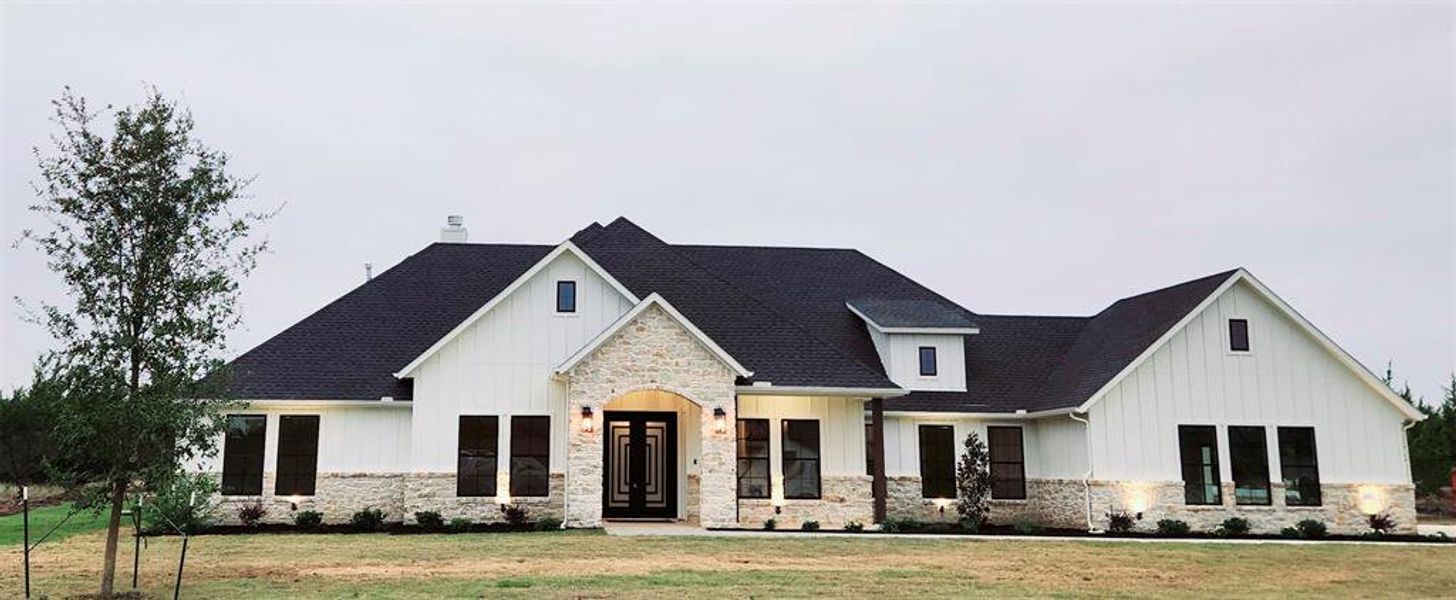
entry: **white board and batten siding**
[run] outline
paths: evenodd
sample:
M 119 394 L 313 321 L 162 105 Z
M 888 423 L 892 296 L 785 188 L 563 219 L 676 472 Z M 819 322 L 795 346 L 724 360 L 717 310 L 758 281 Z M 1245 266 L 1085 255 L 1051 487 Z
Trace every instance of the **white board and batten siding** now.
M 782 422 L 787 419 L 806 419 L 819 421 L 821 470 L 823 476 L 866 475 L 864 426 L 865 422 L 865 399 L 844 397 L 777 396 L 740 395 L 738 399 L 736 416 L 740 419 L 760 418 L 769 420 L 771 472 L 775 477 L 782 476 Z
M 925 391 L 965 391 L 967 386 L 964 353 L 964 335 L 909 333 L 883 333 L 870 326 L 868 330 L 882 362 L 886 368 L 888 378 L 897 385 L 908 390 Z M 936 349 L 937 374 L 932 376 L 921 376 L 919 369 L 919 347 L 932 347 Z
M 1178 425 L 1217 425 L 1222 479 L 1231 482 L 1227 425 L 1260 425 L 1265 426 L 1271 479 L 1279 479 L 1277 426 L 1314 426 L 1321 481 L 1329 483 L 1410 483 L 1405 456 L 1404 415 L 1247 283 L 1234 284 L 1089 409 L 1091 445 L 1097 480 L 1172 481 L 1181 480 Z M 1249 320 L 1250 353 L 1229 351 L 1228 319 Z
M 1086 446 L 1081 424 L 1065 416 L 1045 418 L 1035 420 L 982 418 L 971 418 L 949 413 L 943 415 L 918 413 L 911 415 L 895 415 L 885 417 L 885 437 L 886 475 L 890 477 L 920 476 L 919 428 L 923 425 L 949 425 L 953 427 L 956 453 L 958 458 L 963 455 L 964 441 L 968 434 L 975 433 L 986 444 L 988 426 L 1004 426 L 1023 428 L 1023 457 L 1026 478 L 1079 479 L 1086 475 Z
M 570 252 L 561 254 L 420 365 L 414 375 L 412 471 L 419 472 L 454 472 L 457 462 L 458 417 L 462 415 L 499 415 L 499 446 L 506 457 L 510 446 L 510 415 L 548 415 L 552 417 L 551 471 L 562 472 L 565 468 L 566 384 L 552 379 L 553 369 L 631 309 L 631 301 Z M 576 313 L 556 313 L 556 282 L 576 281 Z
M 370 407 L 348 406 L 328 407 L 325 401 L 308 403 L 295 408 L 257 408 L 256 404 L 250 407 L 222 411 L 224 415 L 266 415 L 264 471 L 270 473 L 276 471 L 279 427 L 279 417 L 283 415 L 319 415 L 318 473 L 392 473 L 408 471 L 411 433 L 411 411 L 408 405 Z M 193 466 L 196 471 L 220 471 L 226 436 L 220 436 L 218 453 L 211 461 L 200 461 Z

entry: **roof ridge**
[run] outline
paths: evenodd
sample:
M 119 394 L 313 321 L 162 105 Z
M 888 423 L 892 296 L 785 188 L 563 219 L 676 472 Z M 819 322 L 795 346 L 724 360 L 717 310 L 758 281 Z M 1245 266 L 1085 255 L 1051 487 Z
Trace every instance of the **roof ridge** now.
M 850 251 L 856 253 L 872 263 L 891 272 L 907 281 L 911 282 L 929 292 L 938 299 L 948 303 L 952 306 L 967 313 L 973 319 L 979 314 L 963 306 L 917 280 L 906 275 L 857 249 L 850 249 Z
M 853 248 L 803 246 L 750 245 L 727 244 L 669 244 L 675 247 L 690 248 L 709 248 L 742 249 L 785 250 L 804 250 L 834 252 L 856 252 Z
M 1211 279 L 1227 279 L 1242 269 L 1242 267 L 1238 267 L 1223 271 L 1182 281 L 1178 283 L 1120 298 L 1114 301 L 1097 314 L 1104 312 L 1117 304 L 1125 301 L 1137 299 L 1142 297 L 1164 292 L 1187 285 L 1202 282 Z
M 632 226 L 668 248 L 672 253 L 736 293 L 748 299 L 818 343 L 851 362 L 871 375 L 889 381 L 888 374 L 879 372 L 858 359 L 849 355 L 837 346 L 817 335 L 755 295 L 738 287 L 714 271 L 713 271 L 671 245 L 622 216 L 611 224 L 615 225 L 620 221 Z

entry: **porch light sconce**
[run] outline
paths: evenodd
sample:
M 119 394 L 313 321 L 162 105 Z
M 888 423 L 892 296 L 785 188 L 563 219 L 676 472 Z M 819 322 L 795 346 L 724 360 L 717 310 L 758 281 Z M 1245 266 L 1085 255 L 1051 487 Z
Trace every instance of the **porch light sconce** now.
M 713 412 L 715 431 L 720 434 L 728 432 L 727 431 L 726 411 L 721 407 L 715 407 Z
M 588 406 L 583 406 L 581 410 L 581 430 L 585 433 L 592 433 L 594 430 L 594 421 L 592 408 Z

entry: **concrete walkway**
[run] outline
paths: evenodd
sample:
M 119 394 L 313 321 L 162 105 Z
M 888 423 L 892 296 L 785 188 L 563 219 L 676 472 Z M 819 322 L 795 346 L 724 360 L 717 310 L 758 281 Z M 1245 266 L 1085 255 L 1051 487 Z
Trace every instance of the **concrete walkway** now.
M 972 535 L 942 534 L 892 534 L 872 533 L 863 535 L 874 538 L 953 540 L 971 541 L 988 540 L 1035 542 L 1047 542 L 1135 543 L 1256 544 L 1309 545 L 1320 544 L 1367 544 L 1413 546 L 1443 548 L 1456 552 L 1456 544 L 1429 542 L 1330 541 L 1287 539 L 1198 539 L 1132 538 L 1120 538 L 1101 536 L 1076 537 L 1066 536 Z M 607 522 L 604 527 L 607 535 L 628 537 L 645 536 L 678 536 L 768 538 L 840 538 L 857 536 L 841 532 L 819 532 L 740 530 L 708 530 L 689 524 L 669 522 Z M 1447 530 L 1449 535 L 1456 536 L 1452 531 L 1456 526 L 1441 526 L 1421 525 L 1421 534 L 1432 534 L 1439 530 Z

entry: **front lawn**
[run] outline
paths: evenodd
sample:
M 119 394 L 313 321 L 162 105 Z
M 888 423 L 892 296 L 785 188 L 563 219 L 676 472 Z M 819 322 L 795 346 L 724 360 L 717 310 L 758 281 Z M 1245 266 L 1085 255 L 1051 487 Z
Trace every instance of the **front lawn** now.
M 939 597 L 972 595 L 1259 596 L 1445 596 L 1456 588 L 1456 547 L 1334 544 L 1299 545 L 896 539 L 870 536 L 747 538 L 618 538 L 591 531 L 505 534 L 409 535 L 366 534 L 201 536 L 191 541 L 184 585 L 184 598 L 321 597 L 431 598 L 438 597 L 675 597 L 712 594 L 730 597 L 800 597 L 814 595 L 853 597 Z M 34 559 L 35 591 L 57 598 L 95 590 L 102 536 L 93 532 L 43 546 Z M 142 587 L 149 596 L 169 596 L 180 541 L 178 537 L 152 538 L 142 557 Z M 0 548 L 6 574 L 0 577 L 0 597 L 19 596 L 20 547 Z M 130 583 L 131 545 L 124 543 L 117 581 Z
M 70 503 L 31 509 L 30 516 L 31 542 L 33 544 L 53 528 L 65 521 L 44 543 L 48 544 L 81 533 L 104 529 L 107 515 L 94 513 L 88 510 L 78 512 L 66 520 L 72 509 Z M 23 518 L 21 513 L 17 513 L 0 517 L 0 547 L 13 545 L 19 548 L 23 540 Z

